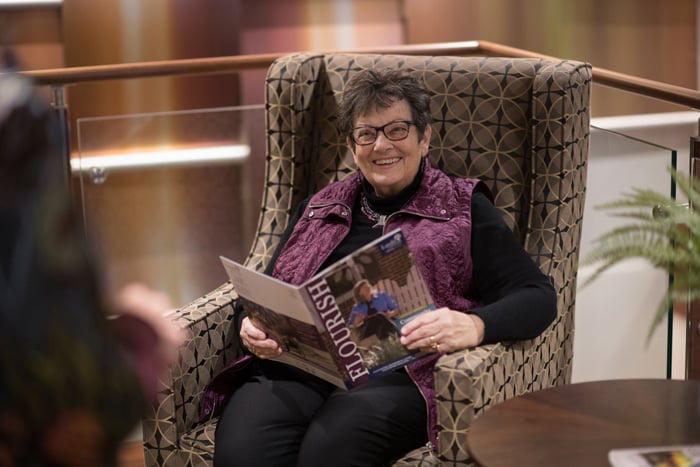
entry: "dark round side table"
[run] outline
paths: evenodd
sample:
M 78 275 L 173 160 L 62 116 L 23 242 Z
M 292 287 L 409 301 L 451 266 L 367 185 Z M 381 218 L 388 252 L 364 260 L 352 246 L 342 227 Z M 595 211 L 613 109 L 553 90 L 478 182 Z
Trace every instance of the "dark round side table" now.
M 608 451 L 617 448 L 646 447 L 700 443 L 700 381 L 650 379 L 634 380 L 611 380 L 572 384 L 538 391 L 508 400 L 491 408 L 473 422 L 468 435 L 468 448 L 475 461 L 482 467 L 609 466 Z

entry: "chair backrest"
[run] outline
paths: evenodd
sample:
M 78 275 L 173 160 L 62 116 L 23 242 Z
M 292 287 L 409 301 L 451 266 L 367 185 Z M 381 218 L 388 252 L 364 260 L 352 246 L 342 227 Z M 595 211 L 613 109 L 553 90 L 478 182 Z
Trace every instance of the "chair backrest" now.
M 560 334 L 549 344 L 563 346 L 562 361 L 550 369 L 558 374 L 553 378 L 569 380 L 572 351 L 573 314 L 581 228 L 585 194 L 590 112 L 591 66 L 580 62 L 555 60 L 437 56 L 413 56 L 358 54 L 335 54 L 323 55 L 302 53 L 281 57 L 270 66 L 266 77 L 267 175 L 262 210 L 256 238 L 247 261 L 248 265 L 262 270 L 267 264 L 294 209 L 305 197 L 331 182 L 345 177 L 355 170 L 352 156 L 337 128 L 337 108 L 345 85 L 354 72 L 368 68 L 403 68 L 423 80 L 432 94 L 433 129 L 429 157 L 434 165 L 451 175 L 478 178 L 486 182 L 494 194 L 496 206 L 538 266 L 552 278 L 559 297 L 559 318 L 548 333 Z

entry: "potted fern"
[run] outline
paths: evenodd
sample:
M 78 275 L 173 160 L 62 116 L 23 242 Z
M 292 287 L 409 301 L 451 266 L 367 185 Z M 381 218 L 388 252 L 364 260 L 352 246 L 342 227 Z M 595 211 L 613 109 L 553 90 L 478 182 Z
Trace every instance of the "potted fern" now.
M 648 261 L 654 266 L 668 272 L 673 278 L 673 284 L 660 302 L 653 316 L 647 339 L 662 321 L 673 303 L 677 301 L 690 301 L 700 298 L 700 211 L 696 211 L 692 206 L 700 206 L 700 194 L 692 177 L 670 169 L 670 173 L 680 192 L 686 196 L 689 202 L 687 205 L 679 204 L 672 197 L 647 189 L 635 189 L 622 195 L 620 199 L 602 205 L 597 208 L 610 211 L 612 216 L 630 219 L 631 222 L 611 230 L 596 239 L 590 252 L 581 263 L 585 265 L 596 265 L 592 276 L 585 282 L 584 286 L 594 280 L 610 267 L 627 259 L 642 258 Z

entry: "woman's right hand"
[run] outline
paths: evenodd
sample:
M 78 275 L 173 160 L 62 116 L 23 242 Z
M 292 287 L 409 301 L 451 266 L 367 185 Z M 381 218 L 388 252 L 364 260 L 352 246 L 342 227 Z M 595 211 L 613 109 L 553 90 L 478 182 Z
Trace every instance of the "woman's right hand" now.
M 248 350 L 259 358 L 268 359 L 272 359 L 280 356 L 283 351 L 279 343 L 272 339 L 268 338 L 265 332 L 261 329 L 255 326 L 249 317 L 245 317 L 242 322 L 240 334 L 241 340 Z

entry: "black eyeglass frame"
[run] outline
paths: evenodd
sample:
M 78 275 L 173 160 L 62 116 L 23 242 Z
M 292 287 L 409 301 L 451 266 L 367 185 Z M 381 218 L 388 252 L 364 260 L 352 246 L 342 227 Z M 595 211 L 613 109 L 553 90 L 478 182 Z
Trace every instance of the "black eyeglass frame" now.
M 375 143 L 380 130 L 389 141 L 399 141 L 403 140 L 407 138 L 410 132 L 410 126 L 416 126 L 416 122 L 411 120 L 394 120 L 384 125 L 380 126 L 363 125 L 358 127 L 353 128 L 349 136 L 353 143 L 362 146 L 367 146 Z M 393 125 L 398 123 L 402 123 L 408 125 L 406 135 L 400 138 L 392 138 L 384 131 L 386 127 Z M 374 137 L 371 142 L 361 143 L 357 141 L 354 134 L 355 130 L 359 130 L 361 129 L 373 129 L 375 132 Z

